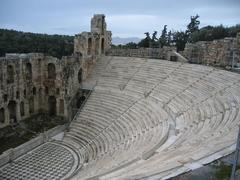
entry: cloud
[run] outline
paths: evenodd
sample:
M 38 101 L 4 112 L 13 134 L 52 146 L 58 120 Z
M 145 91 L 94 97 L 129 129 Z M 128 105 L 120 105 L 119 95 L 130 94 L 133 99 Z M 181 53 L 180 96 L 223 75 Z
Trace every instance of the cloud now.
M 145 31 L 152 32 L 156 29 L 160 34 L 165 23 L 168 25 L 168 29 L 185 30 L 187 24 L 191 15 L 199 14 L 200 16 L 201 26 L 223 24 L 228 26 L 240 23 L 240 19 L 239 15 L 240 9 L 240 0 L 203 0 L 199 1 L 191 0 L 172 0 L 171 2 L 163 0 L 120 0 L 90 0 L 86 1 L 72 0 L 39 0 L 0 0 L 0 28 L 13 28 L 17 30 L 56 34 L 56 33 L 73 35 L 82 31 L 89 31 L 90 27 L 90 19 L 93 14 L 101 13 L 106 14 L 106 18 L 108 25 L 108 29 L 112 31 L 114 36 L 127 37 L 132 36 L 143 37 Z

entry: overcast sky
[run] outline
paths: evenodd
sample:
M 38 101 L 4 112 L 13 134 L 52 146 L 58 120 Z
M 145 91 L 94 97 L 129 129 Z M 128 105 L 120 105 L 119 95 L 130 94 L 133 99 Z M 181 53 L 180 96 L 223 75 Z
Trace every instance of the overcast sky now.
M 93 14 L 105 14 L 109 30 L 112 30 L 113 36 L 126 37 L 144 37 L 143 33 L 147 31 L 151 32 L 155 30 L 160 32 L 165 24 L 168 24 L 168 29 L 185 30 L 187 24 L 188 24 L 190 16 L 198 14 L 200 15 L 201 27 L 207 25 L 217 25 L 221 24 L 229 26 L 240 23 L 240 0 L 170 0 L 172 1 L 164 0 L 0 0 L 0 28 L 14 29 L 23 31 L 53 34 L 63 34 L 72 35 L 84 31 L 89 31 L 90 27 L 90 19 Z

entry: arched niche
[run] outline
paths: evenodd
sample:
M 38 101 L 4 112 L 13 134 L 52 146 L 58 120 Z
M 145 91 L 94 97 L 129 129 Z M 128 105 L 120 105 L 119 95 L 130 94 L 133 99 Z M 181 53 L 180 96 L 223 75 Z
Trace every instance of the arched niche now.
M 24 102 L 21 102 L 20 105 L 20 114 L 22 118 L 25 114 Z
M 101 54 L 104 54 L 105 48 L 105 41 L 103 37 L 101 40 Z
M 4 108 L 1 108 L 0 111 L 0 123 L 4 123 L 5 121 L 5 112 Z
M 7 83 L 10 84 L 14 82 L 14 69 L 12 65 L 8 65 L 7 68 Z
M 53 63 L 49 63 L 48 66 L 48 79 L 56 79 L 56 69 L 54 64 Z
M 90 38 L 92 37 L 88 38 L 88 55 L 90 55 L 92 50 L 92 38 Z
M 81 83 L 82 81 L 82 68 L 80 68 L 78 72 L 78 82 Z
M 55 96 L 49 96 L 48 101 L 48 111 L 50 116 L 52 116 L 56 115 L 56 100 Z
M 9 113 L 9 117 L 10 121 L 15 122 L 17 121 L 16 116 L 16 102 L 11 100 L 10 102 L 9 100 L 8 109 Z

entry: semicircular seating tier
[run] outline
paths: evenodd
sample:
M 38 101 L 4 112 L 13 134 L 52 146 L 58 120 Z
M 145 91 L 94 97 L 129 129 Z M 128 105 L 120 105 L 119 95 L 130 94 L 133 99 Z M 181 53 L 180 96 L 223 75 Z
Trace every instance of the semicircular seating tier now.
M 199 167 L 229 153 L 233 152 L 240 120 L 239 108 L 240 100 L 240 75 L 211 67 L 159 60 L 139 58 L 113 57 L 108 56 L 98 60 L 93 72 L 83 85 L 88 86 L 94 83 L 93 91 L 82 110 L 78 113 L 64 137 L 64 142 L 77 148 L 81 158 L 83 166 L 73 179 L 86 179 L 90 178 L 109 179 L 136 179 L 140 178 L 165 179 Z

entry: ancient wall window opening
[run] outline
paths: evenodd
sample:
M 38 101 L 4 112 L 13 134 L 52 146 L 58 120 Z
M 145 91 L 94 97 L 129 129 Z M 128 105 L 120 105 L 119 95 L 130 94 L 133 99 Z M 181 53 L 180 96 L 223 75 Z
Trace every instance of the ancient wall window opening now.
M 78 72 L 78 82 L 81 83 L 82 81 L 82 68 L 80 68 L 80 70 Z
M 5 121 L 5 113 L 4 108 L 1 108 L 0 111 L 0 123 L 4 123 Z
M 48 101 L 48 111 L 50 116 L 52 116 L 56 115 L 56 100 L 55 96 L 49 96 Z
M 7 102 L 8 100 L 8 95 L 6 94 L 3 95 L 4 102 Z
M 32 67 L 31 63 L 26 63 L 26 72 L 25 76 L 26 74 L 26 79 L 29 80 L 33 79 L 32 78 Z
M 26 99 L 26 89 L 24 89 L 24 96 Z
M 36 87 L 33 87 L 32 91 L 34 96 L 35 94 L 36 96 Z
M 19 99 L 20 97 L 20 92 L 18 90 L 16 93 L 16 98 Z
M 22 118 L 25 114 L 24 102 L 21 102 L 20 105 L 20 114 Z
M 14 69 L 12 65 L 8 65 L 7 68 L 7 83 L 10 84 L 14 82 Z
M 91 55 L 92 47 L 92 38 L 88 38 L 88 55 Z
M 48 87 L 45 87 L 45 95 L 48 95 L 49 93 Z
M 53 63 L 49 63 L 48 66 L 48 79 L 56 79 L 56 69 L 54 64 Z
M 58 87 L 56 90 L 56 94 L 59 95 L 60 95 L 60 89 Z
M 32 114 L 33 114 L 35 110 L 34 105 L 34 99 L 32 96 L 29 100 L 29 113 Z
M 104 43 L 104 38 L 102 38 L 101 43 L 101 54 L 104 54 L 104 49 L 105 49 L 104 45 L 105 41 Z
M 9 118 L 11 122 L 17 122 L 16 115 L 16 102 L 14 101 L 9 101 L 8 108 L 9 114 Z

